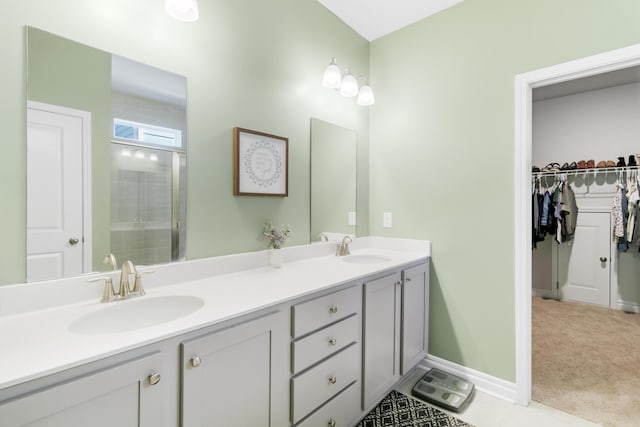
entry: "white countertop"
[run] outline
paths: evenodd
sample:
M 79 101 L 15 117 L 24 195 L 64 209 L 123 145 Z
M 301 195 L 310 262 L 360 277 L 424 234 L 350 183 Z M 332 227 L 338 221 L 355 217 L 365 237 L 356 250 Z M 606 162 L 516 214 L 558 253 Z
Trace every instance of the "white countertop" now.
M 48 306 L 42 301 L 32 302 L 37 309 L 14 312 L 0 312 L 0 336 L 3 344 L 0 353 L 0 389 L 4 388 L 109 356 L 273 306 L 389 269 L 416 262 L 430 257 L 430 243 L 426 241 L 376 238 L 361 238 L 352 243 L 352 254 L 373 254 L 387 257 L 391 260 L 373 264 L 353 264 L 333 255 L 334 245 L 328 244 L 308 245 L 285 249 L 285 264 L 277 270 L 266 265 L 265 251 L 161 266 L 155 274 L 145 277 L 147 296 L 104 304 L 99 302 L 100 291 L 91 287 L 91 297 L 70 304 Z M 92 334 L 69 332 L 69 325 L 80 316 L 119 304 L 127 304 L 138 300 L 171 295 L 186 295 L 198 297 L 205 301 L 203 307 L 187 316 L 157 325 L 125 332 Z M 0 299 L 13 300 L 17 306 L 29 298 L 29 285 L 0 286 Z M 69 282 L 68 290 L 87 289 L 86 278 Z M 65 289 L 65 283 L 57 282 L 54 287 L 57 294 Z M 175 274 L 185 276 L 184 280 L 175 280 Z M 166 284 L 167 279 L 176 284 Z M 237 271 L 229 272 L 232 267 Z

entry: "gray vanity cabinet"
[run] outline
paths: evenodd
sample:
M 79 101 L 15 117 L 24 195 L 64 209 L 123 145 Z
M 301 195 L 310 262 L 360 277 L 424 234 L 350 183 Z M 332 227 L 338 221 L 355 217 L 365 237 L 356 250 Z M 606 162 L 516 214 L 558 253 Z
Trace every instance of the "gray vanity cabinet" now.
M 280 427 L 287 424 L 287 386 L 286 327 L 282 313 L 277 312 L 183 342 L 181 346 L 182 391 L 181 398 L 182 427 L 217 426 L 260 426 Z
M 400 374 L 404 375 L 415 366 L 426 356 L 428 348 L 428 315 L 429 299 L 428 274 L 428 264 L 423 264 L 403 271 L 403 281 L 401 293 L 401 300 L 402 304 L 401 311 L 401 357 Z
M 378 402 L 390 388 L 394 385 L 426 355 L 428 342 L 428 262 L 400 272 L 396 272 L 364 283 L 363 354 L 364 365 L 362 407 L 366 410 Z
M 0 404 L 0 424 L 4 427 L 30 426 L 47 427 L 87 426 L 98 427 L 153 427 L 165 425 L 162 408 L 165 397 L 163 389 L 172 385 L 163 380 L 158 369 L 162 366 L 161 353 L 156 352 L 109 368 L 67 379 L 31 392 Z

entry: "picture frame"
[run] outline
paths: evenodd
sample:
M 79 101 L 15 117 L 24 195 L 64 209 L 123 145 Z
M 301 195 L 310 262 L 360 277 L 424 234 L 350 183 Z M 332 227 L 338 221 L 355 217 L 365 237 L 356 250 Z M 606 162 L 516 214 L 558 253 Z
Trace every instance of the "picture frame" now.
M 236 127 L 233 131 L 234 155 L 234 185 L 233 194 L 241 196 L 259 196 L 288 197 L 288 138 L 257 131 Z

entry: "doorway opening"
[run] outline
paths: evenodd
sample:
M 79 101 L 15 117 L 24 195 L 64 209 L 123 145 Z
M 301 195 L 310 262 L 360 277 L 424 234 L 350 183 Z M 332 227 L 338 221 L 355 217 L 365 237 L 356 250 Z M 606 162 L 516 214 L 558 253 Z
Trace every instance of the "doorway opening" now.
M 529 72 L 516 76 L 515 87 L 515 190 L 515 245 L 516 347 L 516 402 L 527 406 L 531 400 L 532 381 L 531 377 L 532 365 L 532 261 L 531 245 L 532 239 L 531 214 L 532 204 L 531 194 L 533 89 L 604 73 L 640 65 L 640 44 Z

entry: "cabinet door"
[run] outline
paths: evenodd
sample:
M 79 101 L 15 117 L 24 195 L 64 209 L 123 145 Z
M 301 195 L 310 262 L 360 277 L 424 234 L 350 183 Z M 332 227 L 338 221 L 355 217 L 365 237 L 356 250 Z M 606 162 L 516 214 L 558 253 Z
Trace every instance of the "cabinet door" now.
M 287 366 L 284 318 L 281 313 L 275 313 L 182 343 L 182 373 L 183 379 L 182 402 L 182 427 L 216 426 L 235 427 L 251 426 L 280 427 L 287 424 Z
M 403 271 L 402 300 L 402 316 L 401 329 L 402 333 L 401 344 L 401 374 L 404 375 L 426 356 L 428 347 L 428 315 L 429 297 L 428 274 L 428 263 Z
M 401 277 L 400 273 L 396 273 L 364 284 L 364 331 L 363 335 L 364 355 L 363 404 L 363 409 L 367 409 L 381 398 L 393 384 L 400 379 L 400 353 L 399 349 L 400 329 L 400 305 Z
M 159 373 L 154 370 L 161 364 L 159 352 L 148 356 L 133 360 L 122 365 L 77 378 L 27 395 L 0 405 L 0 424 L 4 427 L 23 426 L 56 427 L 81 426 L 104 427 L 133 427 L 137 426 L 150 427 L 162 426 L 162 381 L 152 385 L 158 377 L 150 377 Z

